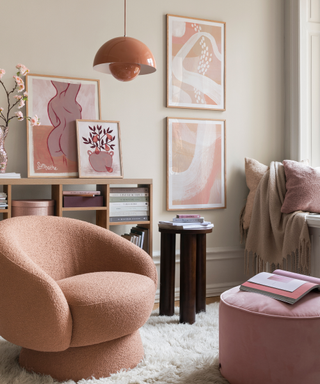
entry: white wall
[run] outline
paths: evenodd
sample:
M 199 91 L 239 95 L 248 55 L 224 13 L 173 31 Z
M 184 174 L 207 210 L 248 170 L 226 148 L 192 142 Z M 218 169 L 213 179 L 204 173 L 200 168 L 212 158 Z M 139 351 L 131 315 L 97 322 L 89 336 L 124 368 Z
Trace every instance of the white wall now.
M 226 119 L 227 195 L 227 209 L 203 211 L 206 219 L 215 223 L 213 234 L 208 236 L 208 287 L 217 293 L 229 285 L 243 279 L 242 252 L 239 242 L 239 215 L 247 194 L 244 173 L 244 157 L 252 157 L 266 164 L 273 160 L 283 160 L 284 150 L 284 0 L 160 0 L 129 0 L 127 8 L 127 35 L 141 40 L 150 48 L 156 58 L 157 70 L 155 74 L 139 77 L 131 83 L 119 83 L 113 77 L 96 72 L 91 68 L 95 53 L 102 44 L 111 38 L 123 35 L 123 2 L 112 0 L 30 0 L 17 10 L 17 4 L 11 1 L 3 1 L 1 5 L 1 53 L 0 68 L 6 69 L 5 82 L 15 74 L 15 65 L 21 62 L 31 69 L 31 73 L 86 78 L 97 78 L 101 80 L 102 119 L 119 120 L 122 134 L 122 144 L 125 178 L 152 178 L 154 182 L 154 254 L 157 265 L 160 245 L 157 227 L 158 220 L 171 219 L 176 212 L 166 212 L 166 117 L 218 118 Z M 221 112 L 166 108 L 166 14 L 178 15 L 226 22 L 226 112 Z M 12 125 L 6 143 L 9 159 L 7 172 L 20 172 L 23 177 L 27 176 L 26 124 L 15 121 Z M 26 191 L 26 197 L 37 197 L 37 190 Z M 0 107 L 4 102 L 4 95 L 0 89 Z

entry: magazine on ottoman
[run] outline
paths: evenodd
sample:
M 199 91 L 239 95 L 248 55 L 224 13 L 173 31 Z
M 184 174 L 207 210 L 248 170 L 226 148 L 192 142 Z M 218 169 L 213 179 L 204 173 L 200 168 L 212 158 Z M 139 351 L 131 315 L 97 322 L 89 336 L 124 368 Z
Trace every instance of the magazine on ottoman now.
M 320 290 L 320 278 L 310 276 L 277 269 L 272 273 L 262 272 L 249 279 L 240 286 L 240 290 L 259 293 L 290 304 L 294 304 L 312 290 L 316 289 Z

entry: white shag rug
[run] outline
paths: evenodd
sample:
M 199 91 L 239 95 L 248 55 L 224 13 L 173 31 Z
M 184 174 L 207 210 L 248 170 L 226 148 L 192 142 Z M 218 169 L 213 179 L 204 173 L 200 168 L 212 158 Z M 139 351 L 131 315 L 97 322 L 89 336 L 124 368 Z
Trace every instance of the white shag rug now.
M 179 311 L 177 307 L 174 317 L 158 316 L 158 310 L 153 311 L 148 321 L 140 330 L 145 352 L 145 357 L 134 369 L 117 373 L 107 378 L 82 380 L 78 381 L 78 384 L 138 384 L 142 383 L 171 384 L 228 384 L 227 380 L 222 377 L 219 371 L 218 354 L 218 315 L 219 303 L 214 303 L 207 306 L 207 312 L 198 314 L 193 325 L 179 323 Z M 17 360 L 20 348 L 0 338 L 0 384 L 57 384 L 58 382 L 49 376 L 43 376 L 27 372 L 19 366 Z M 64 381 L 64 384 L 75 384 L 74 380 Z

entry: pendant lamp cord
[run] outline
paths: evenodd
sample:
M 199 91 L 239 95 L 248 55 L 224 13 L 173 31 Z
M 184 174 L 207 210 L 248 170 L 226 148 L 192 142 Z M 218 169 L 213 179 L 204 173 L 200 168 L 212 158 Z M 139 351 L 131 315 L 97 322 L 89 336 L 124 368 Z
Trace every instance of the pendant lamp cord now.
M 127 33 L 126 30 L 126 26 L 127 28 L 126 23 L 127 25 L 126 18 L 126 12 L 127 14 L 126 10 L 127 12 L 126 0 L 124 0 L 124 36 L 125 38 Z

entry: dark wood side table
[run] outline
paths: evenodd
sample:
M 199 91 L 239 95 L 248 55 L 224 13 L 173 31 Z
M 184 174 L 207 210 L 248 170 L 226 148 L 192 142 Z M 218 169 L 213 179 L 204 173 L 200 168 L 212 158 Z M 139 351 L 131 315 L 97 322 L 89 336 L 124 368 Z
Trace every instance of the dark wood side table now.
M 175 254 L 176 234 L 181 234 L 180 251 L 180 323 L 195 323 L 195 314 L 206 310 L 206 234 L 212 232 L 212 229 L 190 230 L 187 229 L 183 230 L 158 228 L 161 235 L 160 275 L 160 315 L 172 316 L 174 312 L 175 265 Z

